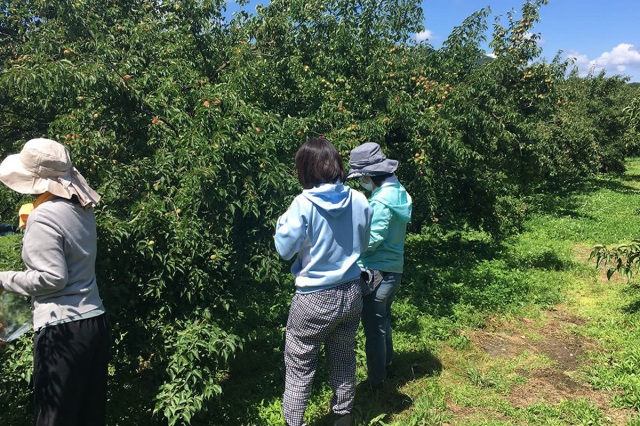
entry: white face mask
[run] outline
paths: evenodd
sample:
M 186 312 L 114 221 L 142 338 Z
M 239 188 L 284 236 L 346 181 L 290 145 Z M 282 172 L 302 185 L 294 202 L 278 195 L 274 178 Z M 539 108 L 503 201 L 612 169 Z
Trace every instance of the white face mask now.
M 368 177 L 369 181 L 369 182 L 364 181 L 365 177 L 360 177 L 359 180 L 360 185 L 366 190 L 369 191 L 373 191 L 373 182 Z

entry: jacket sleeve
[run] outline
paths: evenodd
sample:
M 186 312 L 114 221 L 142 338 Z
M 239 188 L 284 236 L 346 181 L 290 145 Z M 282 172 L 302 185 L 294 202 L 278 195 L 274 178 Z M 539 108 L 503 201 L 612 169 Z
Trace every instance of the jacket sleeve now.
M 382 203 L 373 201 L 371 204 L 373 211 L 372 221 L 370 235 L 367 251 L 374 250 L 386 239 L 388 235 L 390 222 L 392 217 L 392 213 L 390 209 Z
M 300 249 L 303 242 L 307 235 L 307 219 L 303 211 L 299 198 L 296 198 L 293 202 L 290 207 L 277 221 L 275 237 L 274 236 L 276 249 L 282 258 L 288 260 L 294 257 Z
M 27 271 L 8 271 L 0 272 L 0 284 L 6 291 L 27 296 L 36 296 L 54 293 L 65 288 L 68 281 L 68 273 L 64 249 L 64 241 L 62 235 L 52 227 L 36 220 L 29 223 L 23 241 L 23 258 L 27 267 Z

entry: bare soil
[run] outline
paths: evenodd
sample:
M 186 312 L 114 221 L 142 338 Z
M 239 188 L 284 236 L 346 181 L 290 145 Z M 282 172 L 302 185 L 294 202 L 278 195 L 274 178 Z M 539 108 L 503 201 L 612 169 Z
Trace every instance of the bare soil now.
M 613 423 L 622 425 L 633 411 L 611 408 L 611 393 L 596 390 L 580 377 L 580 371 L 586 361 L 585 352 L 596 349 L 598 343 L 576 333 L 574 329 L 585 321 L 570 315 L 559 306 L 554 310 L 546 311 L 542 322 L 522 318 L 518 324 L 501 324 L 499 331 L 475 330 L 470 334 L 471 343 L 492 357 L 497 358 L 512 359 L 523 354 L 542 355 L 551 361 L 549 366 L 517 372 L 526 379 L 525 383 L 514 388 L 505 397 L 512 406 L 527 407 L 535 403 L 557 404 L 564 400 L 586 399 L 596 405 Z
M 624 425 L 636 412 L 632 410 L 615 408 L 611 406 L 612 393 L 595 389 L 587 382 L 584 373 L 589 363 L 588 352 L 599 350 L 599 342 L 580 334 L 580 328 L 588 320 L 569 314 L 567 306 L 559 305 L 550 310 L 541 312 L 541 317 L 536 319 L 522 318 L 505 322 L 504 318 L 496 318 L 483 328 L 468 332 L 472 351 L 485 354 L 492 359 L 512 360 L 517 358 L 527 366 L 514 372 L 524 379 L 499 396 L 512 406 L 525 408 L 535 404 L 543 403 L 555 405 L 563 401 L 586 400 L 597 406 L 609 424 Z M 447 411 L 452 414 L 456 424 L 492 421 L 509 423 L 510 418 L 489 407 L 460 405 L 450 400 L 447 405 Z M 627 279 L 616 273 L 609 281 L 606 276 L 606 268 L 602 267 L 597 274 L 597 283 L 612 285 L 623 285 Z M 579 245 L 575 247 L 576 262 L 595 265 L 595 261 L 589 257 L 592 248 Z M 527 359 L 532 359 L 531 365 L 527 365 Z

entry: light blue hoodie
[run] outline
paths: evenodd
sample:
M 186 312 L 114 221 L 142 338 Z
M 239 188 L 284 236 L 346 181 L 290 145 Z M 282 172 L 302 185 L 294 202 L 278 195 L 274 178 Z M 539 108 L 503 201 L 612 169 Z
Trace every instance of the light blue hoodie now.
M 372 212 L 366 197 L 362 194 L 340 183 L 336 184 L 322 184 L 311 189 L 305 190 L 295 198 L 290 207 L 277 221 L 275 237 L 276 248 L 281 257 L 288 260 L 297 254 L 297 258 L 290 269 L 295 277 L 296 292 L 307 293 L 328 289 L 358 278 L 361 272 L 356 260 L 366 248 L 369 240 Z
M 412 200 L 410 196 L 394 175 L 386 179 L 381 186 L 373 191 L 369 201 L 373 209 L 373 217 L 369 242 L 367 250 L 362 255 L 359 263 L 366 267 L 387 272 L 403 273 L 404 260 L 404 247 L 407 224 L 410 220 L 412 211 Z

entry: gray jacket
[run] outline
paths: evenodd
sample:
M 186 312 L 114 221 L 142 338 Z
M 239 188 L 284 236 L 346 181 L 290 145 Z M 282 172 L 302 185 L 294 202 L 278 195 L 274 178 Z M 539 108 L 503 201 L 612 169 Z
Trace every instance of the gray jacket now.
M 0 272 L 0 285 L 7 291 L 32 297 L 33 321 L 35 330 L 48 324 L 83 318 L 82 315 L 102 307 L 95 275 L 95 262 L 97 250 L 97 240 L 96 223 L 93 208 L 84 208 L 65 199 L 57 198 L 40 205 L 29 215 L 23 239 L 22 257 L 27 271 L 10 271 Z

